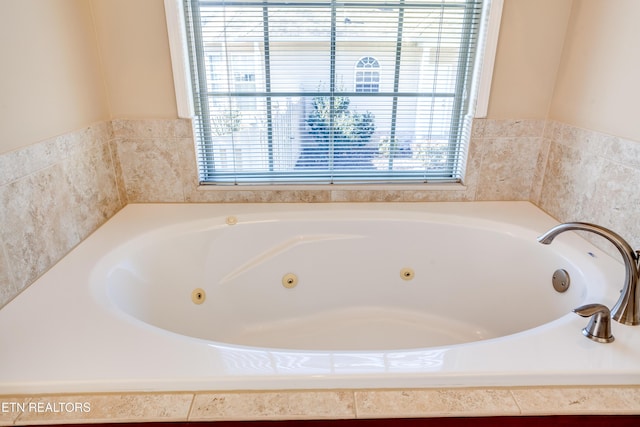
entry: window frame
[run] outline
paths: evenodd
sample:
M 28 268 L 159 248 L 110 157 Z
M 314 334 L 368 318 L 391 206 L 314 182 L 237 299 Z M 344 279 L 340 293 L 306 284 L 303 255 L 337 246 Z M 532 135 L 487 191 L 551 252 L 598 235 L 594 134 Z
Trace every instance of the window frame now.
M 195 116 L 190 73 L 184 14 L 181 0 L 164 0 L 166 18 L 175 88 L 178 117 L 194 120 Z M 474 88 L 472 86 L 473 118 L 484 118 L 487 114 L 491 84 L 496 53 L 503 5 L 503 0 L 486 0 L 485 6 L 485 19 L 481 24 L 475 65 L 479 71 L 479 77 Z M 282 182 L 277 184 L 286 186 L 293 185 L 293 183 Z M 357 185 L 365 182 L 356 182 Z M 401 180 L 398 184 L 404 184 Z M 315 184 L 313 188 L 319 188 Z

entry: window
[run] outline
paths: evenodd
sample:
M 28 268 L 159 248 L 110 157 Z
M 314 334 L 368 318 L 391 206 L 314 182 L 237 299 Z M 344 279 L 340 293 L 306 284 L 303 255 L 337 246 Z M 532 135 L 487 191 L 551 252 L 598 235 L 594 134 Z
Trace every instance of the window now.
M 483 2 L 479 0 L 354 0 L 346 3 L 333 0 L 295 0 L 284 2 L 273 0 L 184 0 L 194 102 L 200 181 L 204 184 L 337 183 L 461 181 L 464 172 L 467 142 L 469 137 L 471 95 Z
M 355 78 L 355 92 L 375 93 L 379 92 L 380 74 L 379 68 L 380 68 L 379 62 L 373 57 L 368 56 L 359 60 L 356 65 Z

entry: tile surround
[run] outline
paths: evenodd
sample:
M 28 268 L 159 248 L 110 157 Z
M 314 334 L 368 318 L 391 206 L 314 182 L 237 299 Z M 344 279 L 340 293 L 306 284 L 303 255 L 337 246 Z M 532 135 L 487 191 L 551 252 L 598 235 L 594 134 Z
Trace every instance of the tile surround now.
M 310 187 L 250 188 L 199 186 L 196 177 L 195 151 L 188 121 L 127 120 L 113 121 L 115 143 L 128 203 L 149 202 L 376 202 L 519 200 L 530 200 L 560 221 L 581 220 L 595 222 L 615 230 L 640 247 L 640 221 L 636 207 L 640 205 L 640 192 L 632 190 L 640 181 L 640 143 L 552 121 L 536 120 L 508 120 L 476 119 L 473 125 L 464 185 L 433 185 L 370 187 Z
M 0 156 L 0 302 L 3 306 L 89 234 L 129 202 L 305 202 L 530 200 L 560 221 L 586 220 L 612 228 L 630 241 L 633 247 L 640 247 L 640 143 L 552 121 L 528 120 L 475 120 L 464 186 L 384 189 L 202 189 L 197 186 L 195 157 L 190 122 L 183 120 L 118 120 L 96 124 Z M 76 413 L 71 416 L 0 412 L 0 425 L 31 423 L 220 420 L 253 419 L 360 418 L 395 416 L 452 416 L 640 413 L 640 387 L 557 387 L 509 389 L 333 390 L 306 392 L 236 392 L 100 394 L 62 397 L 91 400 L 92 413 Z M 57 399 L 61 396 L 0 396 L 0 402 Z M 618 255 L 597 237 L 593 242 Z
M 52 395 L 13 399 L 0 397 L 0 402 L 9 402 L 26 401 L 25 406 L 21 407 L 15 406 L 6 414 L 15 414 L 12 423 L 6 423 L 2 425 L 46 424 L 77 423 L 89 422 L 95 423 L 130 422 L 142 421 L 149 422 L 172 422 L 187 421 L 187 416 L 194 396 L 189 393 L 130 393 L 126 394 L 61 395 Z M 5 422 L 0 418 L 0 423 Z
M 637 189 L 640 184 L 640 142 L 628 140 L 614 136 L 555 122 L 548 122 L 539 159 L 546 159 L 538 163 L 544 165 L 544 172 L 537 175 L 542 178 L 535 182 L 531 200 L 535 204 L 560 221 L 583 221 L 592 222 L 612 229 L 622 236 L 635 248 L 640 248 L 640 193 Z M 617 251 L 603 239 L 585 234 L 588 239 L 617 258 Z
M 3 226 L 0 231 L 0 307 L 9 301 L 60 259 L 82 240 L 125 205 L 126 201 L 117 187 L 115 165 L 111 140 L 111 123 L 98 123 L 88 127 L 40 142 L 23 149 L 0 155 L 0 222 Z
M 486 416 L 498 414 L 503 415 L 521 415 L 516 402 L 508 389 L 420 389 L 416 390 L 372 390 L 354 391 L 357 402 L 357 418 L 393 418 L 401 415 L 410 418 L 460 416 Z
M 195 161 L 195 153 L 190 122 L 186 120 L 114 120 L 112 124 L 113 134 L 113 143 L 119 162 L 121 180 L 128 202 L 138 203 L 161 202 L 186 202 L 185 189 L 192 185 L 197 185 L 197 167 Z
M 302 419 L 345 419 L 354 417 L 354 399 L 353 392 L 336 390 L 332 391 L 262 391 L 235 393 L 222 392 L 210 393 L 196 393 L 188 417 L 189 421 L 244 420 Z
M 535 120 L 506 121 L 502 120 L 475 120 L 469 150 L 467 174 L 463 185 L 386 186 L 329 189 L 325 186 L 318 187 L 258 188 L 198 186 L 194 144 L 187 121 L 120 120 L 114 122 L 114 139 L 129 203 L 160 202 L 320 202 L 427 201 L 518 200 L 529 200 L 530 187 L 542 139 L 543 121 Z M 502 161 L 503 167 L 495 167 L 496 160 Z
M 326 419 L 419 418 L 452 417 L 576 415 L 640 415 L 640 386 L 610 387 L 455 388 L 435 389 L 332 390 L 199 392 L 98 394 L 23 396 L 0 396 L 0 425 L 83 423 L 243 421 Z
M 95 229 L 128 203 L 169 202 L 376 202 L 518 200 L 529 200 L 561 221 L 590 221 L 612 228 L 629 240 L 632 246 L 640 247 L 640 192 L 635 189 L 640 181 L 640 142 L 629 140 L 552 121 L 476 119 L 473 124 L 464 184 L 372 187 L 288 187 L 271 188 L 203 187 L 198 185 L 193 135 L 190 120 L 116 120 L 92 125 L 0 156 L 0 219 L 4 225 L 0 235 L 0 306 L 4 305 Z M 588 236 L 598 245 L 615 255 L 606 241 Z

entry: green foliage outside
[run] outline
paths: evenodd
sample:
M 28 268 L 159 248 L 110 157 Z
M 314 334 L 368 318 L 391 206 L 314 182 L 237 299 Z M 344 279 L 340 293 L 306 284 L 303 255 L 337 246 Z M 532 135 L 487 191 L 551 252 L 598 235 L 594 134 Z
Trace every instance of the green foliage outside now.
M 304 144 L 295 168 L 308 168 L 327 169 L 332 164 L 334 169 L 374 169 L 372 160 L 377 151 L 377 147 L 371 147 L 369 143 L 375 130 L 375 116 L 370 112 L 360 113 L 350 110 L 350 99 L 345 96 L 334 96 L 332 101 L 330 96 L 317 96 L 312 99 L 312 110 L 305 121 L 310 130 L 309 134 L 313 137 L 313 141 Z

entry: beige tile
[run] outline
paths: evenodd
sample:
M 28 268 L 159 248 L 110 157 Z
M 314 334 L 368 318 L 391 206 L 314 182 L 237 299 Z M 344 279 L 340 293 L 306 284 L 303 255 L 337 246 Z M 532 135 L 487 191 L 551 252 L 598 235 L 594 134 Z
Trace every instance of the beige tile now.
M 260 190 L 240 190 L 236 188 L 224 187 L 202 189 L 198 187 L 194 144 L 192 138 L 184 138 L 185 142 L 176 145 L 177 154 L 183 158 L 173 161 L 178 166 L 166 168 L 154 166 L 158 159 L 152 159 L 143 153 L 150 150 L 140 149 L 138 155 L 143 158 L 136 167 L 135 154 L 130 158 L 131 150 L 119 149 L 118 156 L 123 159 L 121 164 L 125 172 L 129 198 L 133 201 L 181 201 L 176 182 L 181 178 L 184 189 L 184 202 L 327 202 L 444 201 L 460 201 L 476 199 L 479 178 L 482 178 L 480 167 L 482 157 L 477 149 L 485 143 L 477 138 L 471 142 L 465 183 L 467 187 L 464 192 L 458 191 L 432 191 L 427 188 L 409 191 L 405 190 L 343 190 L 337 189 L 330 192 L 323 190 L 273 190 L 266 187 Z M 539 144 L 527 145 L 528 135 L 542 135 L 544 122 L 537 120 L 478 120 L 474 121 L 474 135 L 483 135 L 485 127 L 489 127 L 489 133 L 502 135 L 507 134 L 522 138 L 520 146 L 524 147 L 517 154 L 525 154 L 528 158 L 519 162 L 508 162 L 487 158 L 485 165 L 490 165 L 507 173 L 511 170 L 517 171 L 519 175 L 510 177 L 507 183 L 494 180 L 495 174 L 484 182 L 494 182 L 480 195 L 485 199 L 496 200 L 529 200 L 529 194 L 538 156 Z M 140 170 L 145 162 L 149 162 L 148 170 L 181 170 L 179 176 L 169 174 L 169 185 L 165 187 L 165 194 L 159 194 L 152 184 L 145 185 L 142 176 L 132 177 L 132 170 Z M 129 143 L 141 143 L 140 139 L 159 134 L 158 125 L 147 121 L 137 125 L 131 121 L 123 121 L 113 126 L 122 128 L 115 134 L 131 137 Z M 184 121 L 176 124 L 178 128 L 185 127 L 190 130 L 190 122 Z M 117 145 L 121 147 L 123 143 L 118 140 Z M 164 157 L 158 152 L 158 157 Z M 159 182 L 153 178 L 152 182 Z
M 17 151 L 0 156 L 0 165 L 11 164 L 11 170 L 0 172 L 0 220 L 3 226 L 0 232 L 3 254 L 0 258 L 3 264 L 11 265 L 12 275 L 7 279 L 6 267 L 1 275 L 3 282 L 0 297 L 0 305 L 14 296 L 63 256 L 82 239 L 122 207 L 124 203 L 116 191 L 113 159 L 107 147 L 111 136 L 111 128 L 108 123 L 102 122 L 29 146 Z
M 484 133 L 487 120 L 485 119 L 474 119 L 472 124 L 471 133 L 471 138 L 482 138 L 484 137 Z
M 552 140 L 551 138 L 543 138 L 541 141 L 540 148 L 537 159 L 535 170 L 533 175 L 529 200 L 538 206 L 540 200 L 547 163 Z
M 27 176 L 27 175 L 54 165 L 64 159 L 65 155 L 58 138 L 51 138 L 8 153 L 0 155 L 0 186 L 7 184 Z
M 241 420 L 274 420 L 297 419 L 335 419 L 354 418 L 354 410 L 353 393 L 348 391 L 283 391 L 279 392 L 264 392 L 208 393 L 196 394 L 188 421 Z
M 464 197 L 459 200 L 470 201 L 476 200 L 478 185 L 480 178 L 485 139 L 483 138 L 472 138 L 469 143 L 466 168 L 465 174 L 463 182 L 467 189 Z
M 0 425 L 4 426 L 9 425 L 13 425 L 27 407 L 28 403 L 31 399 L 30 397 L 6 397 L 0 396 Z
M 109 142 L 109 150 L 112 161 L 118 194 L 120 202 L 124 207 L 129 201 L 128 200 L 120 158 L 119 158 L 117 146 L 120 139 L 111 139 Z
M 112 121 L 113 136 L 116 138 L 133 139 L 166 138 L 175 138 L 178 131 L 183 136 L 187 131 L 184 125 L 176 125 L 179 120 L 147 119 L 132 120 L 126 119 L 118 119 Z
M 423 389 L 421 390 L 401 390 L 355 391 L 357 418 L 414 417 L 476 416 L 499 415 L 519 415 L 519 410 L 509 390 L 496 389 Z
M 476 198 L 480 200 L 499 200 L 503 201 L 520 200 L 529 200 L 531 191 L 532 183 L 535 172 L 542 139 L 538 137 L 521 137 L 517 138 L 511 137 L 509 138 L 499 138 L 485 139 L 483 156 Z
M 583 153 L 589 153 L 595 155 L 601 155 L 606 152 L 610 151 L 610 147 L 617 141 L 616 137 L 606 134 L 586 129 L 580 128 L 565 124 L 563 128 L 562 136 L 557 142 L 577 150 Z
M 275 191 L 265 192 L 261 194 L 263 192 L 254 192 L 260 201 L 276 203 L 313 203 L 326 202 L 330 201 L 330 195 L 329 191 L 323 190 L 273 190 Z
M 550 120 L 546 120 L 543 133 L 543 138 L 548 139 L 552 141 L 557 141 L 561 138 L 562 130 L 562 124 L 558 122 Z
M 8 260 L 5 251 L 5 245 L 0 234 L 0 307 L 4 306 L 8 302 L 16 296 L 19 291 L 16 287 Z M 0 213 L 0 220 L 2 219 L 2 215 Z
M 637 169 L 640 169 L 640 142 L 619 138 L 614 138 L 607 148 L 605 155 L 609 160 Z
M 602 170 L 603 171 L 595 185 L 594 198 L 589 206 L 590 210 L 587 216 L 597 223 L 613 230 L 622 236 L 634 248 L 640 248 L 640 202 L 640 192 L 637 187 L 640 182 L 640 169 L 636 169 L 605 160 Z M 618 260 L 619 254 L 614 250 L 614 257 Z
M 73 218 L 73 204 L 61 165 L 57 164 L 0 188 L 0 216 L 3 226 L 0 230 L 1 238 L 4 244 L 7 261 L 12 266 L 14 289 L 20 291 L 63 256 L 80 241 Z
M 399 202 L 404 200 L 404 191 L 400 190 L 331 190 L 331 201 L 336 202 Z
M 117 153 L 122 170 L 122 174 L 127 196 L 128 202 L 185 202 L 184 194 L 182 157 L 179 145 L 174 138 L 159 138 L 137 139 L 122 139 L 116 140 Z
M 189 393 L 155 394 L 143 394 L 136 394 L 59 395 L 55 396 L 34 397 L 27 406 L 25 412 L 21 413 L 18 419 L 18 423 L 35 424 L 64 423 L 75 423 L 89 421 L 96 423 L 102 422 L 173 421 L 186 421 L 193 398 L 193 394 Z
M 532 389 L 516 389 L 511 391 L 522 412 L 522 415 L 530 415 L 609 414 L 640 414 L 640 389 L 636 387 L 586 387 L 560 388 Z
M 176 138 L 188 138 L 193 139 L 193 128 L 192 121 L 188 119 L 178 119 L 173 121 L 173 133 Z
M 611 228 L 626 238 L 636 248 L 640 243 L 640 219 L 637 207 L 640 203 L 640 196 L 634 183 L 640 182 L 640 143 L 623 139 L 610 135 L 561 123 L 554 123 L 554 138 L 551 143 L 543 177 L 535 179 L 541 181 L 538 199 L 532 198 L 539 206 L 561 221 L 589 221 Z M 616 257 L 616 252 L 602 239 L 587 237 L 595 244 Z
M 345 191 L 335 190 L 332 193 L 332 201 L 357 202 L 432 202 L 463 201 L 469 199 L 469 193 L 468 188 L 459 184 L 424 184 L 413 190 L 380 190 L 376 191 L 366 190 Z
M 545 120 L 527 119 L 518 120 L 508 119 L 487 119 L 485 122 L 483 137 L 488 138 L 494 138 L 498 137 L 502 138 L 507 137 L 542 137 L 544 130 Z
M 267 189 L 261 190 L 239 190 L 228 187 L 219 187 L 215 188 L 204 186 L 204 188 L 196 188 L 188 194 L 187 201 L 192 202 L 236 203 L 317 203 L 330 201 L 330 191 L 324 190 L 271 190 Z
M 94 143 L 89 149 L 85 149 L 68 158 L 64 163 L 65 176 L 73 203 L 73 208 L 71 212 L 74 218 L 81 239 L 87 236 L 124 206 L 118 191 L 115 171 L 108 143 Z
M 196 149 L 194 140 L 190 137 L 184 137 L 180 138 L 176 138 L 176 143 L 175 148 L 178 152 L 180 164 L 179 164 L 184 196 L 186 202 L 199 202 L 204 200 L 197 200 L 200 195 L 198 191 L 199 185 L 199 173 L 196 154 Z
M 586 215 L 590 210 L 597 183 L 601 176 L 604 160 L 600 157 L 562 144 L 552 143 L 549 152 L 544 181 L 541 190 L 539 206 L 560 221 L 588 220 Z
M 449 189 L 441 188 L 447 185 L 439 185 L 439 189 L 427 190 L 417 190 L 413 191 L 409 190 L 403 192 L 403 197 L 401 201 L 406 202 L 443 202 L 466 201 L 471 200 L 474 196 L 469 186 L 464 186 L 461 184 L 451 184 Z

